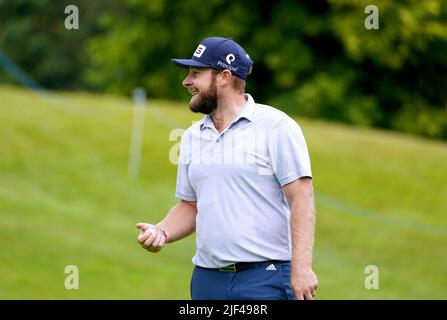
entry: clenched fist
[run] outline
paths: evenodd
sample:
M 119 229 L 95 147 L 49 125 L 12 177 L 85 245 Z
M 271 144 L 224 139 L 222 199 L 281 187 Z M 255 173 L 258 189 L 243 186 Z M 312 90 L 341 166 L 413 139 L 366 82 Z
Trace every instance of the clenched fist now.
M 137 238 L 138 243 L 145 249 L 151 252 L 159 252 L 165 244 L 167 242 L 167 238 L 166 234 L 163 230 L 159 228 L 154 225 L 145 223 L 136 223 L 136 227 L 141 230 Z

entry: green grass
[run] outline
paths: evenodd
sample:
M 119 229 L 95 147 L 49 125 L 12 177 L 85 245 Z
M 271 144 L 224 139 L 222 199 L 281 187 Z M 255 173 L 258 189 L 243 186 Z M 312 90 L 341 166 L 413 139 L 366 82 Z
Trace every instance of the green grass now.
M 147 110 L 141 173 L 139 180 L 128 180 L 127 166 L 132 115 L 130 101 L 119 97 L 86 94 L 58 93 L 57 98 L 43 97 L 14 87 L 0 87 L 0 299 L 188 299 L 195 240 L 193 236 L 169 246 L 157 254 L 146 253 L 136 242 L 135 222 L 158 222 L 177 201 L 174 196 L 176 169 L 168 160 L 169 149 L 176 143 L 168 140 L 170 128 L 187 126 L 201 117 L 190 113 L 186 105 L 155 100 Z M 395 133 L 350 127 L 305 119 L 297 119 L 305 134 L 311 155 L 317 199 L 317 227 L 313 266 L 320 280 L 318 299 L 447 299 L 447 285 L 447 144 Z M 376 265 L 380 271 L 380 290 L 365 290 L 366 265 Z M 76 265 L 79 269 L 79 290 L 65 290 L 66 265 Z

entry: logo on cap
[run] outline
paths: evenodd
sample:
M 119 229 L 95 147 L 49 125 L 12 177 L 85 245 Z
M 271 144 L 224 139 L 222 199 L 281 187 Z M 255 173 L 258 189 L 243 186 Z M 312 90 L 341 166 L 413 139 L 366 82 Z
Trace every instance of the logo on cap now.
M 206 50 L 206 46 L 205 46 L 201 44 L 199 44 L 194 54 L 192 55 L 195 56 L 198 58 L 200 58 L 205 50 Z
M 229 54 L 226 56 L 226 60 L 229 65 L 231 65 L 232 62 L 235 61 L 235 56 L 233 54 Z

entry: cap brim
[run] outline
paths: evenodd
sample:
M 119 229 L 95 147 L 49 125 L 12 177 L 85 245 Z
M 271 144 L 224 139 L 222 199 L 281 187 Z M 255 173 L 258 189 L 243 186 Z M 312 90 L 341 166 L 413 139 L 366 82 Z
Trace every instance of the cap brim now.
M 171 59 L 171 62 L 175 65 L 183 68 L 196 67 L 210 67 L 210 66 L 199 62 L 192 59 Z

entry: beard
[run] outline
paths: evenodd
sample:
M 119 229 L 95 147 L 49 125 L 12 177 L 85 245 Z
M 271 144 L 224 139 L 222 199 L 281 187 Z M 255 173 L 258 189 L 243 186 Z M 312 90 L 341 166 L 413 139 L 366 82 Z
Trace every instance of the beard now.
M 215 81 L 216 77 L 217 76 L 213 75 L 208 89 L 204 92 L 198 94 L 193 97 L 189 105 L 191 111 L 195 113 L 209 114 L 213 112 L 217 107 L 218 101 L 216 84 Z

